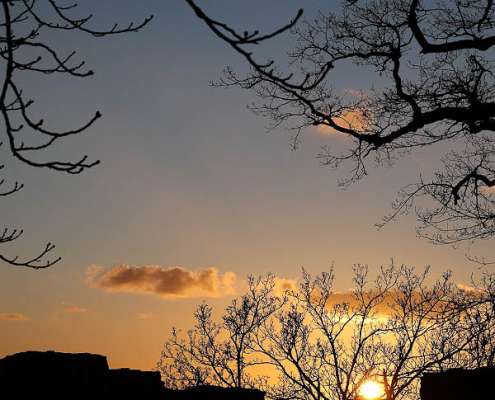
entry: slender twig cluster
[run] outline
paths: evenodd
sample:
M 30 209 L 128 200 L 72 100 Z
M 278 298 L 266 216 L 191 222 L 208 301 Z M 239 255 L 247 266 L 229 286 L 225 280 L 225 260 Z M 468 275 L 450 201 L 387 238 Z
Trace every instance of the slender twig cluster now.
M 424 373 L 452 368 L 475 368 L 495 365 L 495 275 L 485 272 L 472 281 L 471 285 L 455 285 L 449 272 L 433 283 L 427 270 L 420 272 L 406 266 L 390 266 L 381 268 L 376 279 L 371 278 L 367 267 L 359 265 L 354 267 L 354 286 L 349 292 L 336 291 L 333 270 L 313 276 L 304 271 L 298 286 L 294 282 L 290 290 L 273 276 L 249 279 L 247 292 L 229 304 L 221 318 L 215 319 L 212 307 L 202 303 L 194 314 L 195 326 L 187 332 L 174 331 L 165 344 L 158 366 L 167 385 L 178 388 L 203 384 L 213 384 L 228 387 L 246 387 L 263 389 L 271 399 L 332 400 L 354 400 L 363 382 L 372 379 L 383 384 L 386 400 L 419 400 L 419 380 Z
M 439 144 L 444 144 L 443 167 L 430 178 L 405 187 L 394 204 L 392 213 L 384 218 L 383 224 L 409 210 L 420 195 L 433 200 L 416 209 L 419 222 L 418 233 L 436 243 L 448 243 L 493 237 L 495 233 L 495 170 L 494 161 L 495 101 L 495 85 L 492 55 L 495 42 L 495 8 L 492 0 L 477 1 L 473 0 L 343 0 L 341 12 L 322 12 L 310 21 L 303 21 L 301 10 L 290 23 L 271 34 L 240 32 L 224 23 L 211 18 L 192 0 L 186 0 L 200 19 L 204 21 L 211 31 L 244 58 L 251 70 L 245 75 L 240 75 L 228 68 L 219 85 L 232 85 L 254 91 L 262 101 L 253 107 L 254 111 L 269 117 L 275 126 L 290 120 L 295 131 L 294 144 L 298 143 L 303 128 L 317 126 L 350 139 L 346 151 L 338 152 L 326 145 L 319 157 L 324 165 L 338 167 L 345 162 L 351 161 L 351 175 L 343 181 L 344 185 L 357 181 L 367 174 L 368 159 L 372 158 L 379 164 L 390 164 L 406 152 Z M 376 76 L 375 85 L 348 93 L 337 92 L 331 84 L 339 78 L 331 75 L 337 65 L 345 66 L 351 63 Z M 290 52 L 288 66 L 277 66 L 273 60 L 259 61 L 252 48 L 289 30 L 293 33 L 295 44 Z
M 19 161 L 32 167 L 45 168 L 72 174 L 78 174 L 99 164 L 99 160 L 91 160 L 87 154 L 75 160 L 49 159 L 43 151 L 66 138 L 82 133 L 90 128 L 102 116 L 98 110 L 88 121 L 77 127 L 64 130 L 56 130 L 46 126 L 44 120 L 33 116 L 32 111 L 35 101 L 23 91 L 18 78 L 25 72 L 38 74 L 40 78 L 46 75 L 60 74 L 78 78 L 85 78 L 93 75 L 93 71 L 86 68 L 84 61 L 76 60 L 76 50 L 63 55 L 50 40 L 46 38 L 45 33 L 51 30 L 66 32 L 77 31 L 96 37 L 101 37 L 138 31 L 150 22 L 152 16 L 137 24 L 131 23 L 127 26 L 113 25 L 110 29 L 99 30 L 91 26 L 93 15 L 83 16 L 76 16 L 78 4 L 59 0 L 0 0 L 0 60 L 3 74 L 0 80 L 0 111 L 5 139 L 10 155 Z M 22 266 L 36 269 L 50 267 L 61 259 L 45 259 L 55 246 L 49 242 L 38 255 L 29 259 L 21 259 L 17 256 L 9 257 L 0 252 L 0 259 L 14 266 Z M 23 230 L 6 230 L 0 238 L 0 244 L 10 243 L 22 236 Z M 0 194 L 2 196 L 10 195 L 22 189 L 23 185 L 16 182 L 13 186 Z

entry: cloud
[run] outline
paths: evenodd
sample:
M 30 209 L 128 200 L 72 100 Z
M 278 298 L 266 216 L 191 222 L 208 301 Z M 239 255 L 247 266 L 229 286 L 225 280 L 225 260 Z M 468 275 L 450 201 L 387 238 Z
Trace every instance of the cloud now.
M 75 314 L 86 313 L 87 311 L 87 309 L 85 308 L 72 305 L 73 306 L 68 306 L 63 310 L 67 313 Z
M 325 303 L 325 307 L 331 312 L 335 312 L 338 318 L 343 318 L 343 314 L 352 314 L 357 311 L 362 307 L 362 300 L 367 303 L 376 297 L 379 294 L 374 290 L 367 290 L 362 293 L 362 298 L 359 297 L 353 288 L 345 291 L 336 291 L 332 292 Z M 398 314 L 394 306 L 402 294 L 396 290 L 389 290 L 378 297 L 373 301 L 374 305 L 369 316 L 365 320 L 365 322 L 372 322 L 385 323 Z M 312 293 L 312 301 L 317 302 L 321 301 L 321 292 L 315 289 Z M 412 295 L 412 300 L 415 305 L 420 300 L 419 293 L 415 291 Z M 354 316 L 354 321 L 358 322 L 360 319 Z
M 361 133 L 366 133 L 366 132 L 370 125 L 370 117 L 366 115 L 363 111 L 359 110 L 349 110 L 343 112 L 339 115 L 333 118 L 334 122 L 341 126 L 345 128 L 352 129 Z M 316 125 L 316 131 L 322 134 L 342 135 L 345 136 L 345 134 L 337 131 L 333 128 L 326 125 Z
M 215 268 L 207 268 L 193 271 L 180 267 L 146 266 L 137 267 L 126 265 L 120 265 L 107 269 L 96 266 L 89 267 L 87 271 L 87 283 L 90 287 L 102 289 L 109 292 L 135 293 L 156 295 L 165 298 L 221 297 L 221 296 L 234 294 L 235 290 L 236 276 L 233 272 L 226 272 L 222 274 Z
M 363 98 L 367 97 L 367 93 L 365 91 L 357 89 L 351 88 L 346 88 L 344 89 L 343 90 L 343 94 L 347 95 L 352 97 Z
M 296 292 L 297 290 L 297 284 L 296 280 L 295 280 L 276 277 L 274 279 L 274 291 L 277 296 L 281 296 L 285 293 L 288 292 Z
M 148 320 L 153 318 L 153 313 L 149 312 L 141 312 L 143 313 L 139 313 L 137 317 L 142 320 Z
M 344 305 L 348 306 L 351 310 L 358 306 L 359 301 L 357 299 L 353 290 L 350 289 L 346 291 L 335 291 L 331 293 L 325 305 L 328 310 L 331 310 L 335 308 L 343 310 Z M 391 310 L 388 304 L 391 300 L 392 292 L 390 292 L 385 294 L 382 301 L 373 307 L 373 317 L 366 320 L 369 322 L 387 322 L 391 313 Z M 274 279 L 274 287 L 273 291 L 276 296 L 281 296 L 288 292 L 296 293 L 299 290 L 298 285 L 296 280 L 276 277 Z M 312 292 L 312 301 L 317 302 L 321 297 L 317 289 Z M 365 297 L 372 296 L 372 292 L 366 292 Z
M 19 313 L 0 313 L 0 321 L 27 321 L 29 318 L 23 314 Z
M 480 192 L 485 195 L 487 196 L 491 195 L 495 195 L 495 186 L 484 186 L 480 187 Z
M 458 289 L 468 295 L 472 295 L 474 296 L 481 295 L 487 293 L 483 289 L 473 286 L 461 283 L 458 283 L 457 286 Z

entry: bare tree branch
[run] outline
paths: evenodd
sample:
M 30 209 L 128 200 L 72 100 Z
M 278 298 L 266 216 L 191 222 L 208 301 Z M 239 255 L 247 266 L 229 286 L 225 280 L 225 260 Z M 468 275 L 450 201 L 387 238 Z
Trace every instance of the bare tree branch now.
M 456 286 L 452 280 L 452 274 L 448 272 L 432 284 L 428 269 L 418 272 L 407 266 L 392 265 L 381 268 L 376 278 L 371 279 L 366 265 L 354 266 L 354 288 L 346 293 L 335 291 L 333 270 L 313 277 L 304 270 L 298 288 L 283 294 L 276 291 L 276 278 L 272 276 L 255 280 L 250 278 L 248 292 L 228 306 L 221 322 L 214 322 L 212 307 L 202 304 L 195 315 L 196 325 L 185 336 L 176 330 L 165 344 L 158 367 L 167 383 L 180 387 L 202 384 L 214 384 L 230 387 L 253 387 L 264 390 L 273 399 L 330 400 L 353 400 L 357 398 L 361 384 L 370 379 L 383 383 L 385 400 L 419 400 L 419 380 L 423 373 L 459 367 L 474 368 L 495 365 L 495 327 L 494 322 L 495 276 L 485 271 L 472 281 L 472 286 Z M 232 350 L 238 348 L 243 336 L 241 358 Z M 225 323 L 235 319 L 235 324 Z
M 40 159 L 44 150 L 64 139 L 87 131 L 102 116 L 99 111 L 78 127 L 64 130 L 54 130 L 45 126 L 43 119 L 38 120 L 32 117 L 30 111 L 34 103 L 33 99 L 26 97 L 19 83 L 19 78 L 24 72 L 37 73 L 39 77 L 56 74 L 62 74 L 77 78 L 85 78 L 93 75 L 93 71 L 85 68 L 85 61 L 74 61 L 76 51 L 62 56 L 50 39 L 44 37 L 43 33 L 50 30 L 77 31 L 96 37 L 102 37 L 124 33 L 137 32 L 151 21 L 152 17 L 148 17 L 138 24 L 131 23 L 121 28 L 117 23 L 108 29 L 98 30 L 88 26 L 94 16 L 76 17 L 71 16 L 78 8 L 77 2 L 68 5 L 56 0 L 0 0 L 0 59 L 4 66 L 4 72 L 0 84 L 0 113 L 2 117 L 6 143 L 13 158 L 32 167 L 48 169 L 73 174 L 78 174 L 99 164 L 99 160 L 90 160 L 87 154 L 75 160 Z M 49 242 L 40 253 L 32 258 L 22 259 L 18 256 L 7 256 L 0 252 L 0 260 L 15 266 L 37 269 L 50 267 L 61 259 L 45 259 L 55 247 Z M 13 242 L 21 236 L 22 230 L 5 230 L 0 239 L 1 245 Z M 12 188 L 0 193 L 0 197 L 10 195 L 22 189 L 23 185 L 16 182 Z M 48 20 L 41 8 L 48 5 L 53 13 L 53 18 Z M 32 143 L 25 143 L 30 134 Z M 0 186 L 5 181 L 1 179 Z
M 258 32 L 241 34 L 234 28 L 209 16 L 192 0 L 185 0 L 209 29 L 243 57 L 250 69 L 244 76 L 228 68 L 219 86 L 238 86 L 256 93 L 261 102 L 252 107 L 254 111 L 272 120 L 275 127 L 287 123 L 296 130 L 295 145 L 304 129 L 320 125 L 351 139 L 345 152 L 336 152 L 326 145 L 319 156 L 322 164 L 336 168 L 345 163 L 353 162 L 350 176 L 343 181 L 344 185 L 355 182 L 367 175 L 370 160 L 377 165 L 393 165 L 402 155 L 424 147 L 443 145 L 443 169 L 433 172 L 430 179 L 423 178 L 416 184 L 406 186 L 394 204 L 392 212 L 384 218 L 383 224 L 412 209 L 417 210 L 418 234 L 438 244 L 493 238 L 495 231 L 494 170 L 495 94 L 494 62 L 491 50 L 495 43 L 495 12 L 492 1 L 456 0 L 426 2 L 421 0 L 345 0 L 339 12 L 320 12 L 312 21 L 303 21 L 301 9 L 291 22 L 271 34 L 263 35 Z M 379 89 L 368 87 L 352 95 L 337 92 L 331 84 L 338 78 L 329 73 L 338 65 L 344 66 L 355 64 L 369 74 L 373 73 L 380 80 Z M 276 65 L 273 60 L 259 61 L 252 49 L 290 31 L 294 43 L 286 64 Z M 462 143 L 466 149 L 459 152 Z

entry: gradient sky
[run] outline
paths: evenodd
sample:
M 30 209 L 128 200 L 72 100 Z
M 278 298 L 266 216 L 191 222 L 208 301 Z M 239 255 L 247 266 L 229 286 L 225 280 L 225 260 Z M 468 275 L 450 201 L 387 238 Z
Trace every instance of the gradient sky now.
M 83 81 L 25 76 L 23 88 L 37 99 L 37 112 L 56 127 L 73 126 L 99 109 L 105 117 L 83 135 L 71 139 L 51 153 L 60 156 L 87 154 L 102 161 L 102 165 L 79 176 L 69 176 L 46 170 L 35 170 L 8 160 L 5 174 L 26 184 L 24 191 L 1 201 L 2 225 L 25 228 L 25 238 L 10 249 L 23 254 L 36 251 L 48 241 L 54 242 L 63 261 L 49 270 L 37 271 L 0 267 L 0 356 L 29 349 L 51 349 L 74 352 L 93 352 L 108 355 L 111 367 L 152 368 L 159 357 L 161 346 L 172 326 L 187 327 L 200 297 L 170 299 L 148 294 L 108 292 L 88 285 L 85 276 L 90 265 L 108 268 L 118 265 L 182 267 L 193 272 L 214 266 L 221 274 L 231 271 L 241 280 L 249 273 L 259 274 L 271 271 L 284 278 L 297 278 L 302 266 L 315 273 L 334 264 L 341 289 L 350 288 L 350 270 L 353 263 L 366 263 L 373 267 L 388 263 L 390 259 L 422 268 L 429 263 L 435 276 L 448 268 L 454 271 L 457 282 L 467 282 L 474 267 L 465 260 L 466 249 L 434 246 L 415 237 L 413 217 L 406 217 L 378 232 L 372 225 L 388 212 L 396 191 L 435 165 L 439 155 L 433 150 L 402 159 L 394 169 L 372 169 L 370 177 L 342 192 L 335 183 L 342 175 L 319 165 L 316 155 L 322 144 L 337 144 L 344 139 L 312 130 L 305 132 L 301 149 L 290 152 L 288 132 L 283 128 L 267 134 L 264 126 L 269 122 L 245 109 L 254 97 L 237 89 L 211 89 L 208 81 L 218 79 L 225 64 L 242 68 L 242 60 L 214 36 L 194 16 L 183 0 L 109 1 L 85 0 L 82 7 L 94 10 L 98 23 L 110 25 L 115 21 L 138 20 L 152 13 L 156 18 L 142 33 L 105 39 L 94 39 L 79 35 L 58 35 L 53 37 L 60 49 L 76 48 L 97 75 Z M 286 22 L 302 4 L 309 18 L 320 8 L 326 10 L 330 2 L 322 0 L 251 0 L 198 0 L 209 13 L 243 28 L 269 28 Z M 351 68 L 335 73 L 335 86 L 342 90 L 369 86 L 374 77 Z M 287 35 L 262 50 L 278 55 L 291 38 Z M 217 307 L 224 307 L 231 298 L 227 290 L 217 298 L 207 300 Z M 476 247 L 480 254 L 490 255 L 491 241 Z M 5 147 L 1 157 L 9 159 Z

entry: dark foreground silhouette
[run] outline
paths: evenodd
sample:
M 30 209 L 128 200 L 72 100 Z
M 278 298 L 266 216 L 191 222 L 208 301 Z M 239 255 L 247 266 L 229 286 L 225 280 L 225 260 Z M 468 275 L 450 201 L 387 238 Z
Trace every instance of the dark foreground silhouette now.
M 51 351 L 45 352 L 30 351 L 16 354 L 0 359 L 0 399 L 65 399 L 69 400 L 78 399 L 99 399 L 188 400 L 264 400 L 264 393 L 260 391 L 247 389 L 229 389 L 212 386 L 200 386 L 184 390 L 165 389 L 159 372 L 127 369 L 109 369 L 106 356 L 84 353 L 76 354 L 55 352 Z
M 495 367 L 486 367 L 472 370 L 454 369 L 436 373 L 425 373 L 421 380 L 421 388 L 420 392 L 422 400 L 486 400 L 495 398 L 495 394 L 494 387 L 491 385 L 495 383 Z
M 159 372 L 127 369 L 109 369 L 106 356 L 85 353 L 75 354 L 49 351 L 45 352 L 30 351 L 16 354 L 0 359 L 0 399 L 103 399 L 184 400 L 264 400 L 265 394 L 259 390 L 224 388 L 213 386 L 199 386 L 183 390 L 165 389 Z M 485 400 L 494 398 L 491 383 L 495 381 L 495 367 L 472 370 L 454 369 L 443 372 L 425 374 L 421 379 L 421 400 Z

